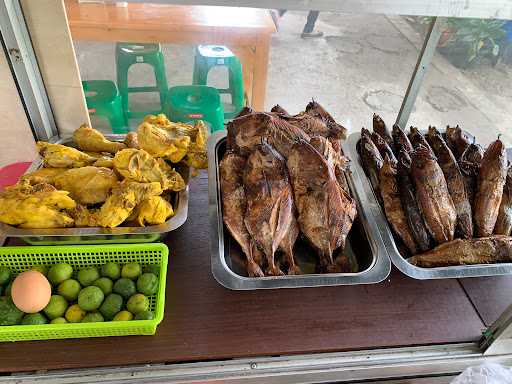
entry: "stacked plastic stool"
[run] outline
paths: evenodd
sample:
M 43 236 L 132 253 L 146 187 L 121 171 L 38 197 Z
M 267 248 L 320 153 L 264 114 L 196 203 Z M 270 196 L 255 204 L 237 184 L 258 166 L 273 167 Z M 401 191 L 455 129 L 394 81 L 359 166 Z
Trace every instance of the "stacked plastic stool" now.
M 189 123 L 193 123 L 197 120 L 202 120 L 206 122 L 209 127 L 210 132 L 224 129 L 224 112 L 219 93 L 215 88 L 202 85 L 193 85 L 191 86 L 176 86 L 169 89 L 165 113 L 171 121 Z
M 220 66 L 225 66 L 228 70 L 228 77 L 229 85 L 227 89 L 216 89 L 221 94 L 227 94 L 231 95 L 231 104 L 224 105 L 224 118 L 229 119 L 233 118 L 243 109 L 245 100 L 243 78 L 242 66 L 239 59 L 225 46 L 211 45 L 201 45 L 196 48 L 193 75 L 193 85 L 208 85 L 208 74 L 213 67 Z
M 164 59 L 160 44 L 119 43 L 116 44 L 116 58 L 117 82 L 120 94 L 122 99 L 123 109 L 127 118 L 140 118 L 150 114 L 157 114 L 163 111 L 168 87 Z M 146 86 L 130 87 L 128 83 L 128 73 L 131 66 L 137 64 L 143 63 L 148 64 L 153 68 L 156 84 L 151 86 Z M 143 93 L 145 92 L 158 92 L 160 101 L 160 109 L 148 111 L 131 111 L 129 108 L 129 93 Z
M 128 131 L 127 122 L 123 110 L 121 97 L 114 82 L 106 80 L 90 80 L 81 82 L 84 90 L 87 107 L 91 116 L 99 116 L 107 119 L 109 122 L 112 129 L 113 133 L 125 133 Z

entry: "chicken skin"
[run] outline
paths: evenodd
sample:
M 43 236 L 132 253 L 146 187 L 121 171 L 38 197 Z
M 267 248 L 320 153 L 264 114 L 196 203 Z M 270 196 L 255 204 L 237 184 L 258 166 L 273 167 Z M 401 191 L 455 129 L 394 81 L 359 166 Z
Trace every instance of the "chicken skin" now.
M 139 126 L 137 135 L 140 148 L 144 150 L 154 157 L 160 157 L 168 159 L 175 164 L 185 158 L 190 145 L 191 140 L 187 133 L 194 127 L 184 124 L 174 123 L 174 126 L 166 126 L 167 128 L 153 124 L 146 116 L 145 121 Z
M 53 144 L 40 141 L 36 143 L 40 154 L 43 158 L 44 167 L 67 168 L 78 168 L 93 164 L 97 159 L 74 148 L 58 144 Z
M 83 151 L 104 152 L 115 153 L 121 150 L 126 148 L 126 145 L 122 143 L 114 142 L 107 140 L 101 132 L 86 125 L 82 125 L 73 133 L 73 138 L 79 149 Z
M 131 216 L 138 225 L 143 227 L 145 224 L 156 225 L 165 223 L 168 218 L 174 215 L 174 212 L 171 204 L 161 196 L 151 196 L 140 203 L 133 212 Z
M 48 168 L 41 168 L 29 173 L 22 176 L 21 180 L 27 180 L 33 185 L 41 183 L 45 183 L 52 184 L 55 177 L 69 170 L 65 168 L 54 168 L 50 167 Z

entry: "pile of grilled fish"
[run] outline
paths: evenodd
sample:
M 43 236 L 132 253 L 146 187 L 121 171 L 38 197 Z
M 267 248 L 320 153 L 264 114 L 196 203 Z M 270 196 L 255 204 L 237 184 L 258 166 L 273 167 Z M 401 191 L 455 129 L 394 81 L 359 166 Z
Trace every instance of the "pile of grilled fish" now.
M 223 218 L 225 225 L 244 253 L 247 275 L 251 277 L 303 274 L 294 255 L 294 246 L 299 236 L 303 236 L 318 255 L 315 273 L 355 272 L 354 261 L 343 253 L 345 242 L 356 215 L 356 204 L 350 194 L 344 173 L 349 160 L 341 154 L 341 142 L 346 138 L 346 129 L 337 123 L 323 107 L 312 100 L 303 112 L 293 116 L 277 105 L 269 112 L 256 112 L 246 107 L 227 127 L 227 149 L 219 165 Z
M 407 135 L 398 125 L 394 125 L 390 132 L 383 120 L 374 113 L 373 120 L 373 133 L 363 128 L 358 146 L 361 163 L 382 206 L 393 231 L 402 254 L 411 257 L 407 260 L 412 264 L 423 267 L 437 267 L 455 265 L 512 262 L 512 167 L 508 167 L 505 146 L 499 138 L 484 149 L 468 136 L 459 126 L 446 128 L 444 135 L 434 127 L 430 126 L 425 136 L 414 126 Z

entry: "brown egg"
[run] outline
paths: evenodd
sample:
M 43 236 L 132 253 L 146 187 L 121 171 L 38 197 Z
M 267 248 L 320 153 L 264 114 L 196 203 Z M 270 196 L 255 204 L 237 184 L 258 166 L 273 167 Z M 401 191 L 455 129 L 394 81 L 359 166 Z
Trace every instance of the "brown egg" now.
M 51 286 L 46 277 L 41 273 L 37 271 L 27 271 L 18 275 L 13 282 L 11 290 L 11 297 L 16 307 L 20 310 L 26 313 L 35 313 L 44 309 L 49 302 L 51 297 Z

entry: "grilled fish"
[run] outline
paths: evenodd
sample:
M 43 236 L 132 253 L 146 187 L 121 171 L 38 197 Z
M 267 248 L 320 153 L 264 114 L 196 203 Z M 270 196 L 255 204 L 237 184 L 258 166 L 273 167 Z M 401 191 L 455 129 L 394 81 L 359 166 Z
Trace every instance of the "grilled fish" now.
M 417 254 L 417 247 L 413 236 L 409 227 L 407 219 L 403 209 L 398 188 L 396 174 L 397 174 L 395 162 L 394 164 L 387 154 L 380 172 L 380 191 L 384 206 L 386 216 L 394 231 L 402 240 L 412 255 Z
M 298 140 L 302 140 L 309 141 L 310 137 L 304 131 L 297 127 L 272 114 L 257 112 L 252 114 L 246 115 L 235 119 L 227 124 L 227 135 L 228 147 L 240 155 L 247 156 L 255 149 L 261 145 L 262 139 L 267 142 L 286 158 L 293 144 Z
M 324 122 L 330 130 L 329 137 L 334 139 L 345 140 L 347 136 L 347 129 L 341 125 L 337 123 L 331 115 L 318 103 L 314 101 L 310 101 L 306 107 L 305 112 L 307 114 L 317 118 Z
M 347 179 L 346 181 L 345 171 L 348 167 L 350 160 L 335 150 L 329 140 L 319 136 L 311 138 L 310 143 L 325 159 L 330 165 L 334 167 L 336 179 L 337 179 L 338 183 L 346 192 L 350 194 L 350 188 L 349 190 Z
M 382 118 L 377 114 L 373 113 L 373 132 L 377 133 L 387 142 L 390 147 L 393 147 L 393 139 L 390 132 Z
M 373 142 L 379 151 L 379 152 L 384 160 L 386 155 L 388 155 L 392 161 L 396 162 L 396 158 L 391 148 L 385 140 L 381 135 L 374 131 L 371 135 L 371 138 Z
M 410 128 L 410 132 L 408 136 L 409 139 L 413 147 L 413 148 L 417 148 L 421 145 L 425 147 L 430 150 L 431 150 L 431 148 L 428 142 L 423 135 L 418 129 L 418 128 L 411 126 Z
M 443 173 L 435 158 L 427 148 L 421 146 L 412 153 L 411 176 L 415 186 L 417 200 L 421 211 L 425 220 L 425 224 L 436 243 L 442 243 L 453 240 L 457 216 Z
M 451 151 L 439 132 L 433 127 L 429 127 L 429 131 L 427 135 L 427 139 L 438 159 L 438 162 L 443 172 L 449 192 L 457 214 L 456 234 L 462 238 L 471 238 L 473 235 L 473 227 L 471 206 L 466 192 L 464 180 L 457 162 Z
M 318 253 L 322 269 L 332 272 L 339 270 L 333 259 L 333 252 L 338 248 L 344 248 L 346 238 L 357 212 L 355 202 L 337 183 L 333 169 L 324 158 L 313 146 L 306 142 L 298 142 L 292 148 L 287 163 L 293 187 L 295 199 L 298 211 L 298 220 L 300 228 L 303 234 Z
M 376 195 L 380 197 L 379 188 L 379 174 L 381 167 L 382 169 L 383 161 L 382 156 L 373 142 L 369 134 L 366 133 L 362 130 L 361 138 L 359 143 L 359 147 L 362 166 L 370 180 L 370 182 Z
M 243 175 L 247 204 L 244 220 L 247 229 L 259 248 L 265 255 L 268 265 L 266 274 L 274 276 L 282 275 L 283 273 L 275 261 L 275 252 L 284 244 L 283 240 L 288 236 L 288 242 L 286 251 L 292 252 L 293 245 L 298 235 L 298 226 L 295 216 L 295 208 L 292 191 L 284 159 L 273 148 L 265 144 L 254 150 L 252 154 L 248 157 L 246 167 Z M 290 255 L 292 262 L 290 266 L 295 267 L 293 255 Z
M 413 147 L 409 139 L 403 130 L 396 124 L 394 126 L 393 124 L 392 135 L 394 144 L 393 148 L 395 153 L 399 153 L 402 149 L 406 151 L 407 153 L 411 153 L 413 151 Z
M 244 219 L 247 203 L 243 185 L 242 176 L 246 163 L 246 159 L 232 152 L 226 152 L 219 165 L 221 190 L 223 211 L 223 220 L 228 230 L 236 241 L 237 241 L 246 257 L 246 266 L 249 277 L 260 277 L 265 276 L 253 257 L 253 249 L 251 237 L 245 226 Z
M 278 104 L 276 104 L 271 110 L 272 113 L 276 113 L 287 117 L 291 116 L 287 111 Z
M 506 180 L 503 191 L 503 194 L 496 223 L 494 229 L 494 234 L 500 235 L 504 235 L 509 236 L 512 230 L 512 167 L 509 167 L 507 173 Z
M 410 156 L 405 151 L 401 151 L 398 155 L 397 172 L 397 176 L 398 188 L 400 195 L 403 210 L 405 214 L 410 229 L 420 252 L 424 252 L 432 248 L 432 239 L 426 226 L 417 201 L 414 186 L 410 176 L 411 160 Z
M 489 145 L 484 154 L 477 178 L 477 188 L 475 197 L 474 212 L 474 221 L 476 229 L 476 236 L 481 237 L 490 236 L 493 232 L 496 222 L 503 193 L 507 170 L 507 163 L 505 147 L 502 141 L 499 139 Z
M 407 260 L 414 265 L 427 268 L 457 265 L 463 265 L 484 264 L 502 262 L 512 262 L 512 237 L 506 236 L 492 236 L 490 237 L 468 239 L 458 239 L 439 245 L 431 251 L 411 257 Z
M 446 142 L 448 146 L 451 150 L 457 160 L 461 157 L 463 153 L 471 143 L 469 138 L 458 125 L 455 127 L 451 127 L 447 126 L 445 134 L 446 138 Z
M 484 152 L 483 148 L 479 145 L 474 143 L 469 146 L 465 150 L 459 160 L 459 165 L 462 174 L 464 178 L 465 185 L 468 198 L 473 209 L 474 209 L 474 200 L 476 192 L 477 186 L 477 178 L 480 166 L 483 158 Z

